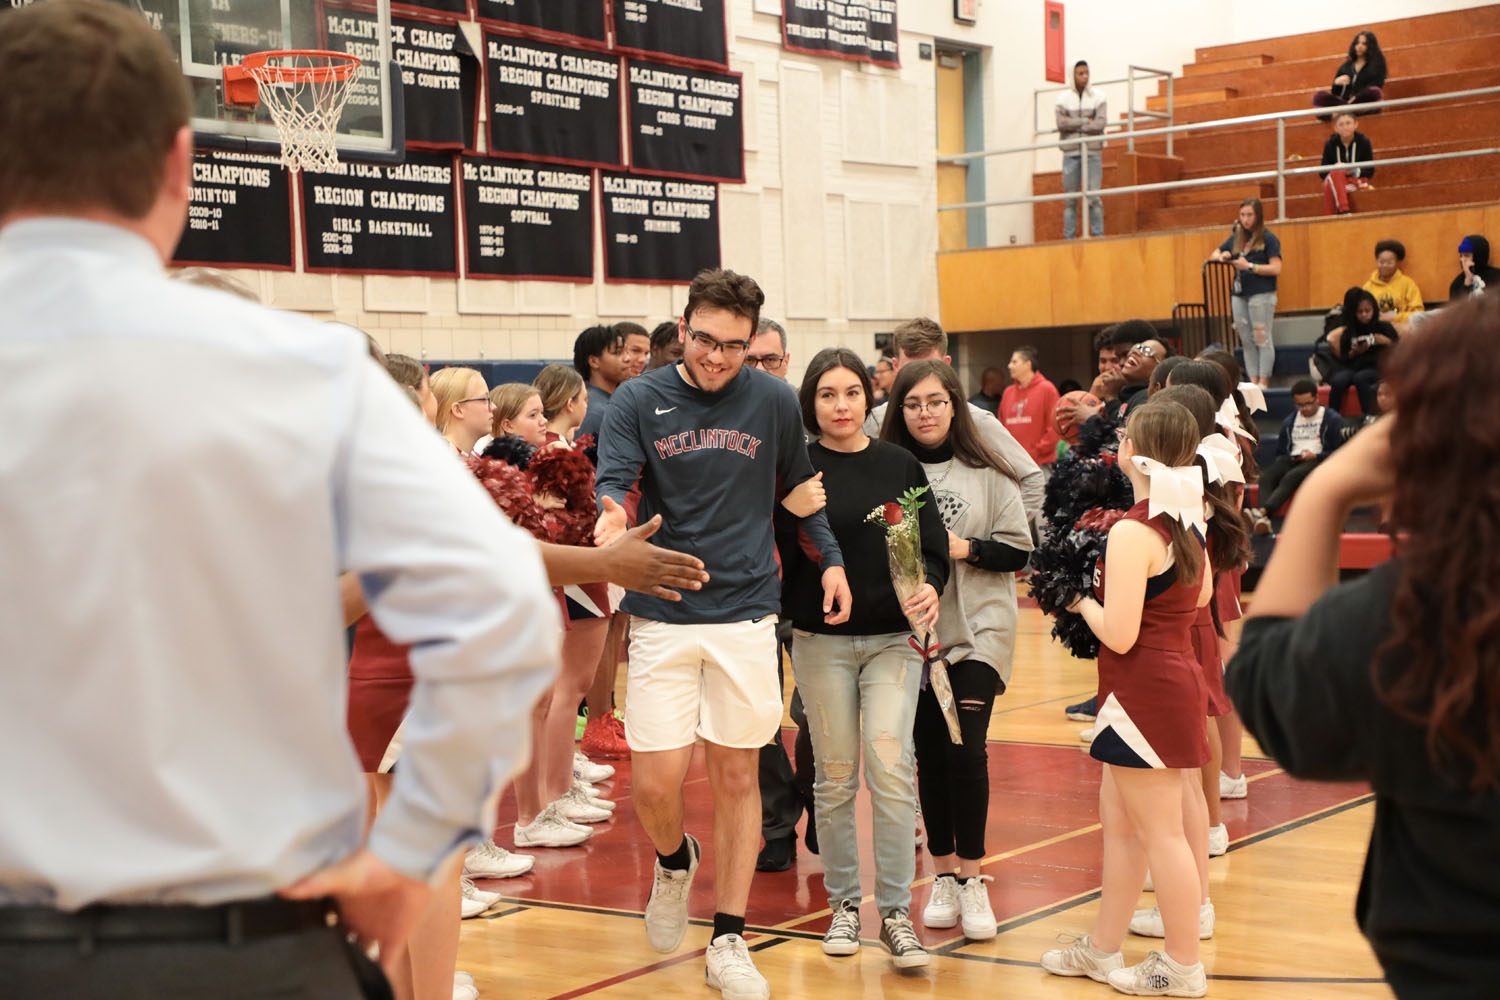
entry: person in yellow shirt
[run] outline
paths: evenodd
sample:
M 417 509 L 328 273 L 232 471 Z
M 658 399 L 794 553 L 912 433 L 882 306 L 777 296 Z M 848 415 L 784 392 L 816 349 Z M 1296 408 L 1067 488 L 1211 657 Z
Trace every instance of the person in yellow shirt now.
M 1374 296 L 1377 302 L 1381 319 L 1391 323 L 1401 335 L 1407 334 L 1411 315 L 1424 311 L 1424 303 L 1417 283 L 1399 269 L 1405 255 L 1405 246 L 1396 239 L 1380 240 L 1375 246 L 1376 269 L 1362 286 Z

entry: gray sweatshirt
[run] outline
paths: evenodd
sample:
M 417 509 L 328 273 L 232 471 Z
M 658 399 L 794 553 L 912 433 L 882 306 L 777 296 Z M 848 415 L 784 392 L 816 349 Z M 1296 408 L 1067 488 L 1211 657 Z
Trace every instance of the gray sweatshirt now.
M 648 619 L 677 624 L 731 623 L 779 613 L 782 591 L 774 552 L 773 515 L 781 495 L 812 476 L 797 398 L 785 381 L 747 366 L 719 393 L 706 393 L 684 379 L 679 362 L 622 383 L 613 396 L 600 432 L 596 486 L 600 500 L 607 496 L 624 506 L 627 494 L 639 478 L 641 493 L 639 522 L 661 513 L 664 523 L 651 542 L 701 558 L 711 579 L 700 591 L 684 591 L 678 603 L 631 591 L 622 604 L 622 610 Z M 820 568 L 843 565 L 842 555 L 822 511 L 799 522 L 820 555 Z

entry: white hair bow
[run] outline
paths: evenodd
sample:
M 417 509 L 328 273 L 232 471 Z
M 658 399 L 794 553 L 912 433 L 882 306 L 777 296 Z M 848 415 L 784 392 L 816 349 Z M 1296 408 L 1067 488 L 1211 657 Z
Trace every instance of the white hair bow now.
M 1216 415 L 1216 421 L 1226 432 L 1239 435 L 1253 442 L 1257 442 L 1259 438 L 1241 425 L 1237 408 L 1232 398 L 1227 398 L 1224 402 Z
M 1210 482 L 1214 484 L 1222 484 L 1227 482 L 1244 483 L 1245 481 L 1240 461 L 1240 454 L 1236 445 L 1222 434 L 1215 433 L 1204 437 L 1197 448 L 1197 454 L 1204 458 Z
M 1269 412 L 1265 399 L 1264 393 L 1261 387 L 1251 382 L 1241 382 L 1236 387 L 1241 394 L 1251 412 Z
M 1148 479 L 1148 515 L 1153 518 L 1164 513 L 1176 519 L 1186 527 L 1195 527 L 1202 536 L 1206 531 L 1207 523 L 1203 495 L 1202 473 L 1196 465 L 1169 467 L 1160 462 L 1141 455 L 1134 455 L 1130 460 Z

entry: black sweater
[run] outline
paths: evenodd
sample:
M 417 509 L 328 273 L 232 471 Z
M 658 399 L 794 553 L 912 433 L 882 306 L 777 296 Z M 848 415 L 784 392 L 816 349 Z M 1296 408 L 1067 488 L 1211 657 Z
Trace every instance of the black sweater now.
M 782 608 L 797 628 L 811 632 L 842 635 L 874 635 L 910 632 L 910 628 L 891 583 L 886 553 L 884 524 L 865 521 L 875 507 L 898 500 L 908 488 L 928 485 L 924 470 L 911 453 L 891 443 L 872 439 L 866 449 L 851 454 L 834 451 L 817 442 L 807 447 L 813 468 L 822 474 L 828 501 L 824 513 L 844 556 L 844 564 L 853 599 L 850 621 L 833 627 L 824 622 L 821 570 L 806 554 L 806 533 L 802 533 L 802 546 L 783 549 L 785 594 Z M 947 533 L 931 492 L 924 495 L 918 518 L 927 581 L 941 594 L 949 576 Z
M 1374 690 L 1371 667 L 1377 649 L 1390 635 L 1389 615 L 1399 571 L 1396 563 L 1385 563 L 1358 580 L 1331 589 L 1299 619 L 1257 618 L 1245 622 L 1240 650 L 1228 666 L 1225 684 L 1247 729 L 1287 772 L 1299 778 L 1332 781 L 1368 780 L 1375 794 L 1375 821 L 1356 904 L 1356 917 L 1399 998 L 1488 998 L 1496 996 L 1500 973 L 1500 949 L 1494 948 L 1494 931 L 1500 927 L 1500 791 L 1469 792 L 1466 774 L 1445 773 L 1434 766 L 1425 746 L 1425 730 L 1387 709 Z M 1383 663 L 1382 671 L 1399 671 L 1406 658 L 1399 652 Z
M 1354 177 L 1373 178 L 1376 169 L 1372 166 L 1357 166 L 1375 159 L 1371 142 L 1363 133 L 1355 131 L 1351 146 L 1344 146 L 1337 134 L 1331 135 L 1323 148 L 1321 164 L 1325 166 L 1338 166 L 1346 170 Z M 1319 176 L 1326 179 L 1329 171 L 1322 171 Z
M 1347 99 L 1370 87 L 1385 87 L 1387 73 L 1386 66 L 1383 60 L 1378 63 L 1368 60 L 1362 69 L 1356 72 L 1353 60 L 1346 60 L 1339 67 L 1334 76 L 1335 80 L 1338 76 L 1348 76 L 1351 82 L 1346 85 L 1333 85 L 1330 90 L 1336 96 Z

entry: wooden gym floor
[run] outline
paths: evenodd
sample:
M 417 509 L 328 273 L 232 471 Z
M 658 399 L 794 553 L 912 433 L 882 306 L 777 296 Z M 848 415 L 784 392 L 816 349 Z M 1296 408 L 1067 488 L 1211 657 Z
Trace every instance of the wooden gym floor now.
M 1033 608 L 1023 608 L 1012 685 L 996 706 L 990 729 L 991 796 L 984 872 L 995 877 L 990 890 L 1001 933 L 989 942 L 968 943 L 953 931 L 932 931 L 919 925 L 932 877 L 929 855 L 920 850 L 911 912 L 933 960 L 928 970 L 898 974 L 875 939 L 880 922 L 868 895 L 861 910 L 866 944 L 859 956 L 830 959 L 818 947 L 829 918 L 819 859 L 801 848 L 787 873 L 757 873 L 752 888 L 746 937 L 775 998 L 832 997 L 901 998 L 1005 996 L 1067 999 L 1118 995 L 1102 984 L 1047 976 L 1036 962 L 1060 932 L 1087 932 L 1097 906 L 1101 849 L 1096 800 L 1100 766 L 1089 757 L 1062 708 L 1093 691 L 1093 664 L 1072 659 L 1048 637 L 1049 621 Z M 1210 996 L 1230 1000 L 1392 997 L 1353 919 L 1354 898 L 1373 817 L 1373 799 L 1363 786 L 1310 784 L 1290 779 L 1247 738 L 1244 751 L 1251 795 L 1222 806 L 1232 843 L 1228 855 L 1209 862 L 1218 926 L 1213 940 L 1202 943 Z M 641 922 L 654 856 L 632 813 L 629 761 L 616 761 L 617 775 L 600 786 L 619 808 L 582 848 L 537 851 L 534 871 L 523 878 L 479 883 L 505 896 L 487 915 L 464 922 L 458 967 L 472 973 L 485 1000 L 560 1000 L 588 996 L 626 1000 L 716 999 L 703 980 L 703 951 L 709 940 L 712 911 L 711 799 L 700 752 L 687 784 L 687 824 L 705 844 L 705 861 L 691 895 L 692 925 L 680 951 L 664 956 L 648 947 Z M 873 886 L 867 806 L 860 807 L 863 881 Z M 497 842 L 509 847 L 515 806 L 503 802 Z M 1160 942 L 1129 936 L 1125 956 L 1132 963 Z

